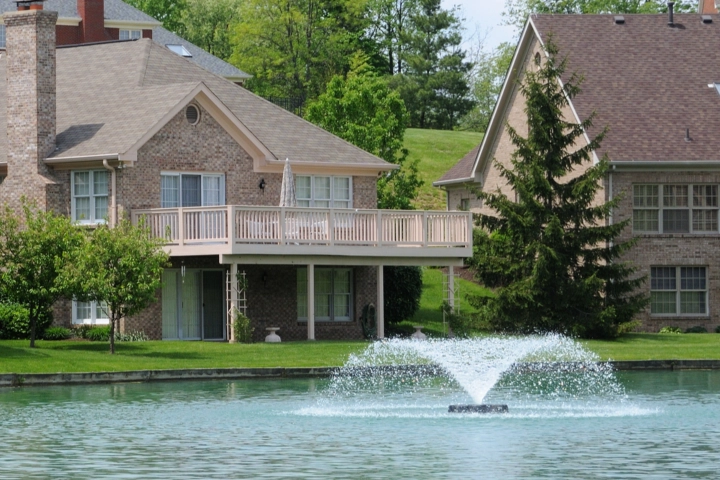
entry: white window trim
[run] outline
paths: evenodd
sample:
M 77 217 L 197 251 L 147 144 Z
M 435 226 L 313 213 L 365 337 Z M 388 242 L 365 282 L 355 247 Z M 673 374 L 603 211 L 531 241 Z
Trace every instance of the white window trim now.
M 649 305 L 651 317 L 676 318 L 687 318 L 691 317 L 700 318 L 710 317 L 709 291 L 708 266 L 698 265 L 655 265 L 651 266 L 651 273 L 653 268 L 676 268 L 676 286 L 675 290 L 653 290 L 650 282 L 650 292 L 675 292 L 676 313 L 653 313 L 650 305 Z M 681 313 L 681 292 L 704 291 L 702 290 L 692 290 L 688 289 L 684 290 L 681 289 L 681 268 L 703 268 L 705 272 L 705 305 L 706 311 L 703 313 Z M 649 281 L 652 282 L 652 276 Z
M 633 196 L 632 203 L 633 215 L 631 219 L 633 234 L 647 235 L 656 234 L 666 234 L 663 230 L 663 212 L 666 210 L 687 210 L 689 215 L 689 227 L 687 232 L 667 232 L 667 234 L 692 234 L 698 235 L 720 233 L 720 198 L 717 207 L 696 207 L 692 205 L 693 197 L 693 187 L 698 186 L 718 186 L 718 196 L 720 197 L 720 185 L 709 183 L 671 183 L 667 184 L 647 183 L 635 183 L 633 186 Z M 634 187 L 637 185 L 658 186 L 658 207 L 635 207 L 634 202 Z M 664 186 L 688 186 L 688 207 L 664 207 Z M 717 210 L 717 219 L 718 229 L 714 230 L 703 230 L 695 231 L 693 228 L 693 218 L 692 214 L 693 210 Z M 654 210 L 658 211 L 658 230 L 639 230 L 635 229 L 634 220 L 635 210 Z
M 355 296 L 354 291 L 354 272 L 352 268 L 348 267 L 316 267 L 315 270 L 316 274 L 314 279 L 318 279 L 317 272 L 319 270 L 330 270 L 333 272 L 331 282 L 333 290 L 331 294 L 331 298 L 329 308 L 330 312 L 333 312 L 330 317 L 323 317 L 315 316 L 315 322 L 342 323 L 353 322 L 354 300 Z M 334 290 L 334 273 L 339 270 L 345 270 L 349 272 L 349 307 L 348 318 L 346 319 L 335 320 L 334 315 L 334 308 L 333 301 L 335 293 Z M 308 322 L 307 313 L 305 317 L 298 316 L 297 321 L 300 322 Z M 297 296 L 299 296 L 299 289 L 296 281 Z M 306 270 L 308 267 L 301 267 L 297 270 Z M 307 289 L 305 294 L 307 297 Z M 317 302 L 315 302 L 316 308 L 317 306 Z M 315 289 L 316 293 L 317 296 L 317 289 Z
M 87 319 L 78 319 L 77 301 L 73 299 L 72 304 L 72 324 L 77 325 L 81 325 L 85 324 L 92 325 L 109 325 L 109 318 L 97 318 L 96 314 L 97 310 L 97 302 L 95 301 L 85 302 L 91 304 L 91 318 Z
M 71 182 L 71 218 L 74 223 L 85 225 L 101 225 L 107 223 L 106 218 L 96 219 L 95 217 L 94 198 L 105 197 L 108 199 L 108 216 L 110 207 L 109 203 L 111 194 L 111 184 L 108 184 L 108 193 L 104 195 L 94 195 L 94 174 L 97 172 L 102 172 L 108 174 L 108 178 L 110 173 L 106 170 L 73 170 L 71 173 L 70 184 Z M 90 175 L 89 189 L 90 187 L 90 215 L 88 219 L 76 219 L 76 201 L 74 176 L 78 173 L 84 173 L 89 171 Z
M 201 179 L 200 185 L 201 189 L 201 206 L 207 206 L 206 192 L 203 187 L 204 183 L 204 178 L 209 177 L 220 178 L 220 191 L 219 206 L 226 205 L 226 190 L 225 173 L 208 172 L 190 172 L 182 171 L 184 172 L 172 171 L 162 171 L 161 174 L 160 205 L 162 205 L 162 176 L 174 176 L 191 175 L 195 176 L 199 175 Z M 182 202 L 182 181 L 180 181 L 178 185 L 178 192 L 180 203 Z M 169 207 L 173 209 L 178 207 Z
M 347 200 L 349 204 L 348 209 L 353 209 L 353 176 L 316 175 L 295 175 L 297 184 L 297 178 L 301 177 L 310 178 L 311 180 L 310 195 L 310 199 L 304 198 L 296 200 L 309 200 L 309 208 L 329 208 L 333 209 L 341 207 L 333 207 L 333 203 L 336 201 L 335 196 L 335 191 L 333 187 L 335 179 L 348 179 L 348 191 L 349 199 Z M 315 185 L 315 180 L 317 177 L 328 178 L 330 179 L 330 199 L 317 199 L 318 202 L 323 202 L 328 201 L 330 207 L 316 207 L 315 202 L 316 202 L 315 193 L 316 188 Z M 347 201 L 343 199 L 337 201 Z

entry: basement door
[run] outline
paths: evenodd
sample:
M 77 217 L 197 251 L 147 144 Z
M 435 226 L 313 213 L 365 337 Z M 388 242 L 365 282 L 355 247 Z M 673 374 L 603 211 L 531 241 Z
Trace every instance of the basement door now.
M 174 340 L 221 340 L 225 339 L 224 304 L 224 295 L 223 270 L 213 270 L 186 269 L 184 273 L 180 270 L 166 269 L 163 273 L 162 302 L 162 331 L 163 339 Z

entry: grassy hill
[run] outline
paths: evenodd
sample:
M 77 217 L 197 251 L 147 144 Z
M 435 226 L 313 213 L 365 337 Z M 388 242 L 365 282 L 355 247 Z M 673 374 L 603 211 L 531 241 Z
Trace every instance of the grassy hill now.
M 475 132 L 465 132 L 417 129 L 407 129 L 405 133 L 405 147 L 409 152 L 409 160 L 419 159 L 419 169 L 420 177 L 425 183 L 421 188 L 414 204 L 417 209 L 430 210 L 445 210 L 446 206 L 444 191 L 432 186 L 432 182 L 437 180 L 459 160 L 481 142 L 483 134 Z

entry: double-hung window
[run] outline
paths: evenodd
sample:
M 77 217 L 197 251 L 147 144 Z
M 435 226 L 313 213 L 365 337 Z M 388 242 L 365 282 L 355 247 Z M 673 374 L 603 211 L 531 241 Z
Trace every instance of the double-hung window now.
M 142 30 L 138 30 L 121 29 L 119 32 L 119 40 L 133 40 L 142 38 Z
M 301 207 L 330 208 L 352 208 L 352 184 L 351 177 L 333 176 L 301 176 L 299 175 L 295 177 L 296 183 L 296 193 L 297 205 Z
M 107 306 L 104 302 L 90 301 L 89 302 L 73 301 L 72 304 L 72 314 L 73 324 L 109 324 L 109 318 Z
M 315 268 L 314 273 L 315 279 L 314 283 L 315 291 L 315 320 L 320 321 L 350 321 L 352 317 L 352 270 L 348 268 Z M 297 313 L 299 321 L 307 321 L 308 310 L 307 297 L 308 286 L 307 279 L 307 268 L 302 267 L 297 269 Z
M 174 173 L 162 173 L 161 178 L 161 208 L 225 205 L 225 179 L 223 174 L 196 174 Z
M 660 267 L 651 267 L 651 299 L 650 306 L 652 315 L 681 316 L 700 316 L 708 314 L 708 304 L 707 271 L 706 267 L 694 267 L 664 266 Z
M 72 219 L 76 222 L 84 224 L 91 224 L 104 223 L 108 215 L 108 200 L 109 190 L 108 186 L 109 172 L 106 170 L 90 170 L 88 171 L 75 171 L 71 172 L 71 195 L 72 199 L 71 210 Z
M 718 233 L 718 216 L 720 211 L 718 207 L 718 185 L 651 185 L 639 184 L 633 186 L 633 231 L 639 233 Z

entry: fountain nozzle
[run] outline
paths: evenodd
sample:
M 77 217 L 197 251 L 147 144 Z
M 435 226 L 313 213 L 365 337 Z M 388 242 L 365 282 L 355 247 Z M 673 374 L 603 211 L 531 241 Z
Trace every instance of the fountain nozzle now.
M 466 405 L 450 405 L 448 411 L 450 413 L 508 413 L 509 410 L 507 405 L 501 404 L 470 404 Z

